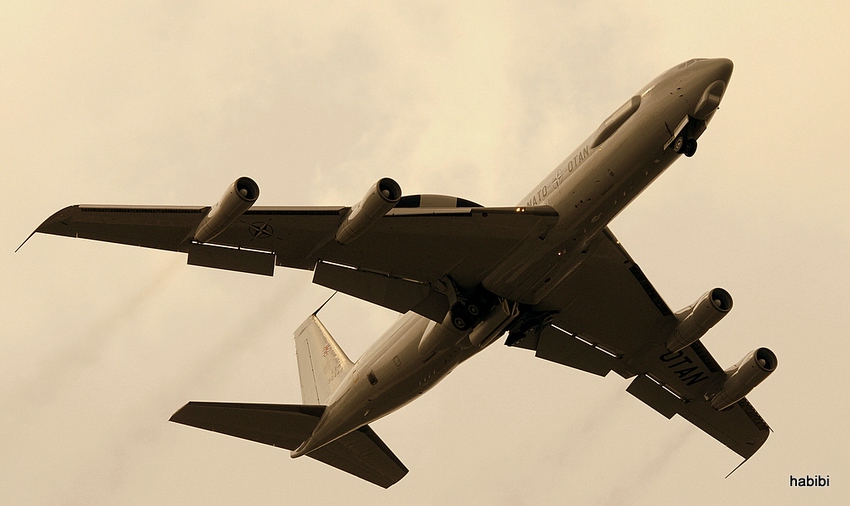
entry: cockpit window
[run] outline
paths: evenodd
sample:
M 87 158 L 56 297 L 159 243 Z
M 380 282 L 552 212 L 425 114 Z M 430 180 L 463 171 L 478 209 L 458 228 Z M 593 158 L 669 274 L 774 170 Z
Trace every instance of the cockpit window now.
M 676 68 L 685 68 L 692 65 L 697 62 L 706 60 L 706 58 L 695 58 L 687 61 L 682 64 L 681 64 Z
M 663 73 L 659 77 L 667 74 L 672 71 L 676 70 L 680 70 L 690 66 L 700 61 L 706 60 L 706 58 L 695 58 L 681 63 L 676 66 L 669 69 Z

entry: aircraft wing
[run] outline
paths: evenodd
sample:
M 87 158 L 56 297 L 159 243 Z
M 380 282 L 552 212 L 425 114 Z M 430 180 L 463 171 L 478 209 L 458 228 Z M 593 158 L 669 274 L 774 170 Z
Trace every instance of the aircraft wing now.
M 496 265 L 528 237 L 540 237 L 557 222 L 557 211 L 547 206 L 512 208 L 462 207 L 398 207 L 381 217 L 354 241 L 344 245 L 335 241 L 335 234 L 349 211 L 349 207 L 255 207 L 248 210 L 206 244 L 192 241 L 194 231 L 210 211 L 210 207 L 161 207 L 74 205 L 58 211 L 37 228 L 36 232 L 98 240 L 188 253 L 188 264 L 269 275 L 273 275 L 274 265 L 314 270 L 314 282 L 400 312 L 413 310 L 434 320 L 441 320 L 450 306 L 450 280 L 463 286 L 476 286 L 486 274 L 488 267 Z
M 613 370 L 625 378 L 634 378 L 627 390 L 667 418 L 679 414 L 743 457 L 748 459 L 767 439 L 770 428 L 745 398 L 720 412 L 712 407 L 706 394 L 716 393 L 728 376 L 699 340 L 679 352 L 670 352 L 665 344 L 678 324 L 677 318 L 607 227 L 589 245 L 583 265 L 534 309 L 555 314 L 535 331 L 509 337 L 507 344 L 535 350 L 536 356 L 602 376 Z

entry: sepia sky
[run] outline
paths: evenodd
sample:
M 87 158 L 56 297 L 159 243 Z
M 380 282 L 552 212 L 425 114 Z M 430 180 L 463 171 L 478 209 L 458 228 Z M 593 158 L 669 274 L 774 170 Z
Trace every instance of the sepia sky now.
M 593 0 L 570 2 L 283 2 L 3 2 L 0 20 L 0 203 L 0 502 L 11 504 L 833 504 L 850 502 L 847 365 L 850 354 L 850 152 L 846 143 L 850 79 L 850 8 L 846 2 L 741 2 L 683 3 L 678 1 L 618 2 Z M 407 194 L 436 193 L 460 196 L 487 205 L 514 205 L 634 92 L 667 68 L 694 57 L 729 57 L 736 65 L 727 93 L 694 158 L 679 160 L 610 225 L 671 308 L 685 307 L 711 287 L 724 286 L 735 299 L 735 309 L 702 340 L 724 368 L 761 345 L 776 352 L 780 367 L 748 397 L 774 431 L 762 449 L 726 480 L 740 458 L 678 416 L 669 421 L 624 391 L 629 383 L 615 374 L 602 378 L 534 358 L 532 353 L 496 344 L 460 367 L 425 396 L 372 426 L 411 472 L 388 491 L 310 459 L 293 460 L 282 450 L 170 423 L 168 417 L 189 400 L 294 403 L 301 402 L 292 332 L 331 292 L 310 283 L 311 273 L 278 268 L 273 278 L 187 266 L 185 255 L 39 234 L 13 252 L 46 217 L 69 204 L 212 205 L 234 179 L 247 174 L 261 185 L 260 205 L 353 205 L 379 177 L 392 176 Z M 319 315 L 348 355 L 355 359 L 397 317 L 393 312 L 339 295 Z M 791 488 L 788 476 L 830 475 L 829 488 Z

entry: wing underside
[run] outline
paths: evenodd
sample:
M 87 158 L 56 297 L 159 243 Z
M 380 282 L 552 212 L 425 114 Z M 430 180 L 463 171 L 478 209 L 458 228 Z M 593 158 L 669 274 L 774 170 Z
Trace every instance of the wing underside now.
M 209 211 L 209 207 L 154 207 L 77 205 L 60 210 L 39 226 L 36 232 L 98 240 L 188 253 L 189 264 L 268 275 L 273 274 L 275 265 L 315 271 L 314 282 L 401 312 L 411 310 L 440 321 L 448 309 L 447 280 L 470 288 L 480 283 L 490 267 L 504 260 L 523 242 L 541 237 L 557 222 L 557 211 L 547 206 L 520 208 L 394 208 L 349 245 L 340 245 L 334 236 L 349 209 L 345 207 L 256 207 L 247 211 L 207 244 L 192 241 L 194 231 Z
M 189 264 L 271 275 L 275 265 L 314 270 L 314 282 L 400 312 L 412 310 L 440 322 L 450 306 L 450 283 L 471 287 L 478 285 L 490 270 L 517 252 L 518 245 L 542 239 L 558 220 L 557 212 L 550 207 L 506 208 L 463 207 L 453 208 L 401 208 L 392 210 L 351 243 L 343 246 L 334 240 L 335 233 L 349 209 L 344 207 L 256 207 L 247 211 L 209 243 L 200 244 L 192 241 L 194 230 L 209 211 L 206 207 L 72 206 L 57 212 L 35 231 L 188 253 Z M 509 340 L 512 345 L 534 349 L 537 356 L 602 376 L 613 370 L 632 381 L 628 391 L 669 418 L 678 413 L 744 457 L 752 455 L 766 439 L 770 429 L 745 398 L 724 411 L 714 410 L 706 400 L 706 392 L 726 375 L 699 341 L 671 356 L 664 344 L 678 320 L 612 233 L 607 228 L 590 242 L 580 267 L 533 310 L 553 316 L 535 331 Z
M 750 458 L 767 439 L 770 429 L 746 398 L 719 412 L 711 406 L 709 397 L 726 378 L 726 374 L 699 340 L 681 351 L 670 352 L 665 344 L 679 321 L 643 273 L 609 230 L 605 229 L 589 245 L 583 265 L 536 308 L 542 313 L 555 312 L 546 322 L 530 332 L 509 338 L 510 345 L 534 350 L 538 357 L 604 377 L 612 370 L 625 378 L 633 378 L 627 391 L 669 419 L 677 413 L 746 459 Z

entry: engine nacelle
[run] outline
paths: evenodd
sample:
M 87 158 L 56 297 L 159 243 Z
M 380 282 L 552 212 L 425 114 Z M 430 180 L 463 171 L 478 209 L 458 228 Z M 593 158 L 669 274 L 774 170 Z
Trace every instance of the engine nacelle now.
M 193 237 L 195 241 L 202 242 L 210 241 L 222 232 L 247 210 L 252 206 L 259 196 L 259 188 L 256 182 L 248 177 L 241 177 L 228 187 L 221 199 L 210 210 L 198 226 Z
M 712 407 L 718 410 L 724 409 L 734 404 L 747 395 L 756 386 L 774 371 L 778 363 L 775 354 L 767 348 L 758 348 L 747 355 L 733 367 L 725 371 L 727 377 L 720 390 L 711 400 Z
M 684 309 L 676 314 L 679 323 L 665 345 L 670 352 L 680 351 L 700 339 L 705 333 L 725 316 L 731 310 L 733 303 L 731 295 L 725 290 L 721 288 L 715 288 L 702 295 L 695 304 Z
M 401 189 L 398 183 L 389 178 L 382 178 L 373 185 L 361 201 L 350 209 L 349 213 L 339 227 L 336 234 L 336 241 L 341 244 L 348 244 L 354 240 L 388 212 L 395 207 L 401 197 Z

